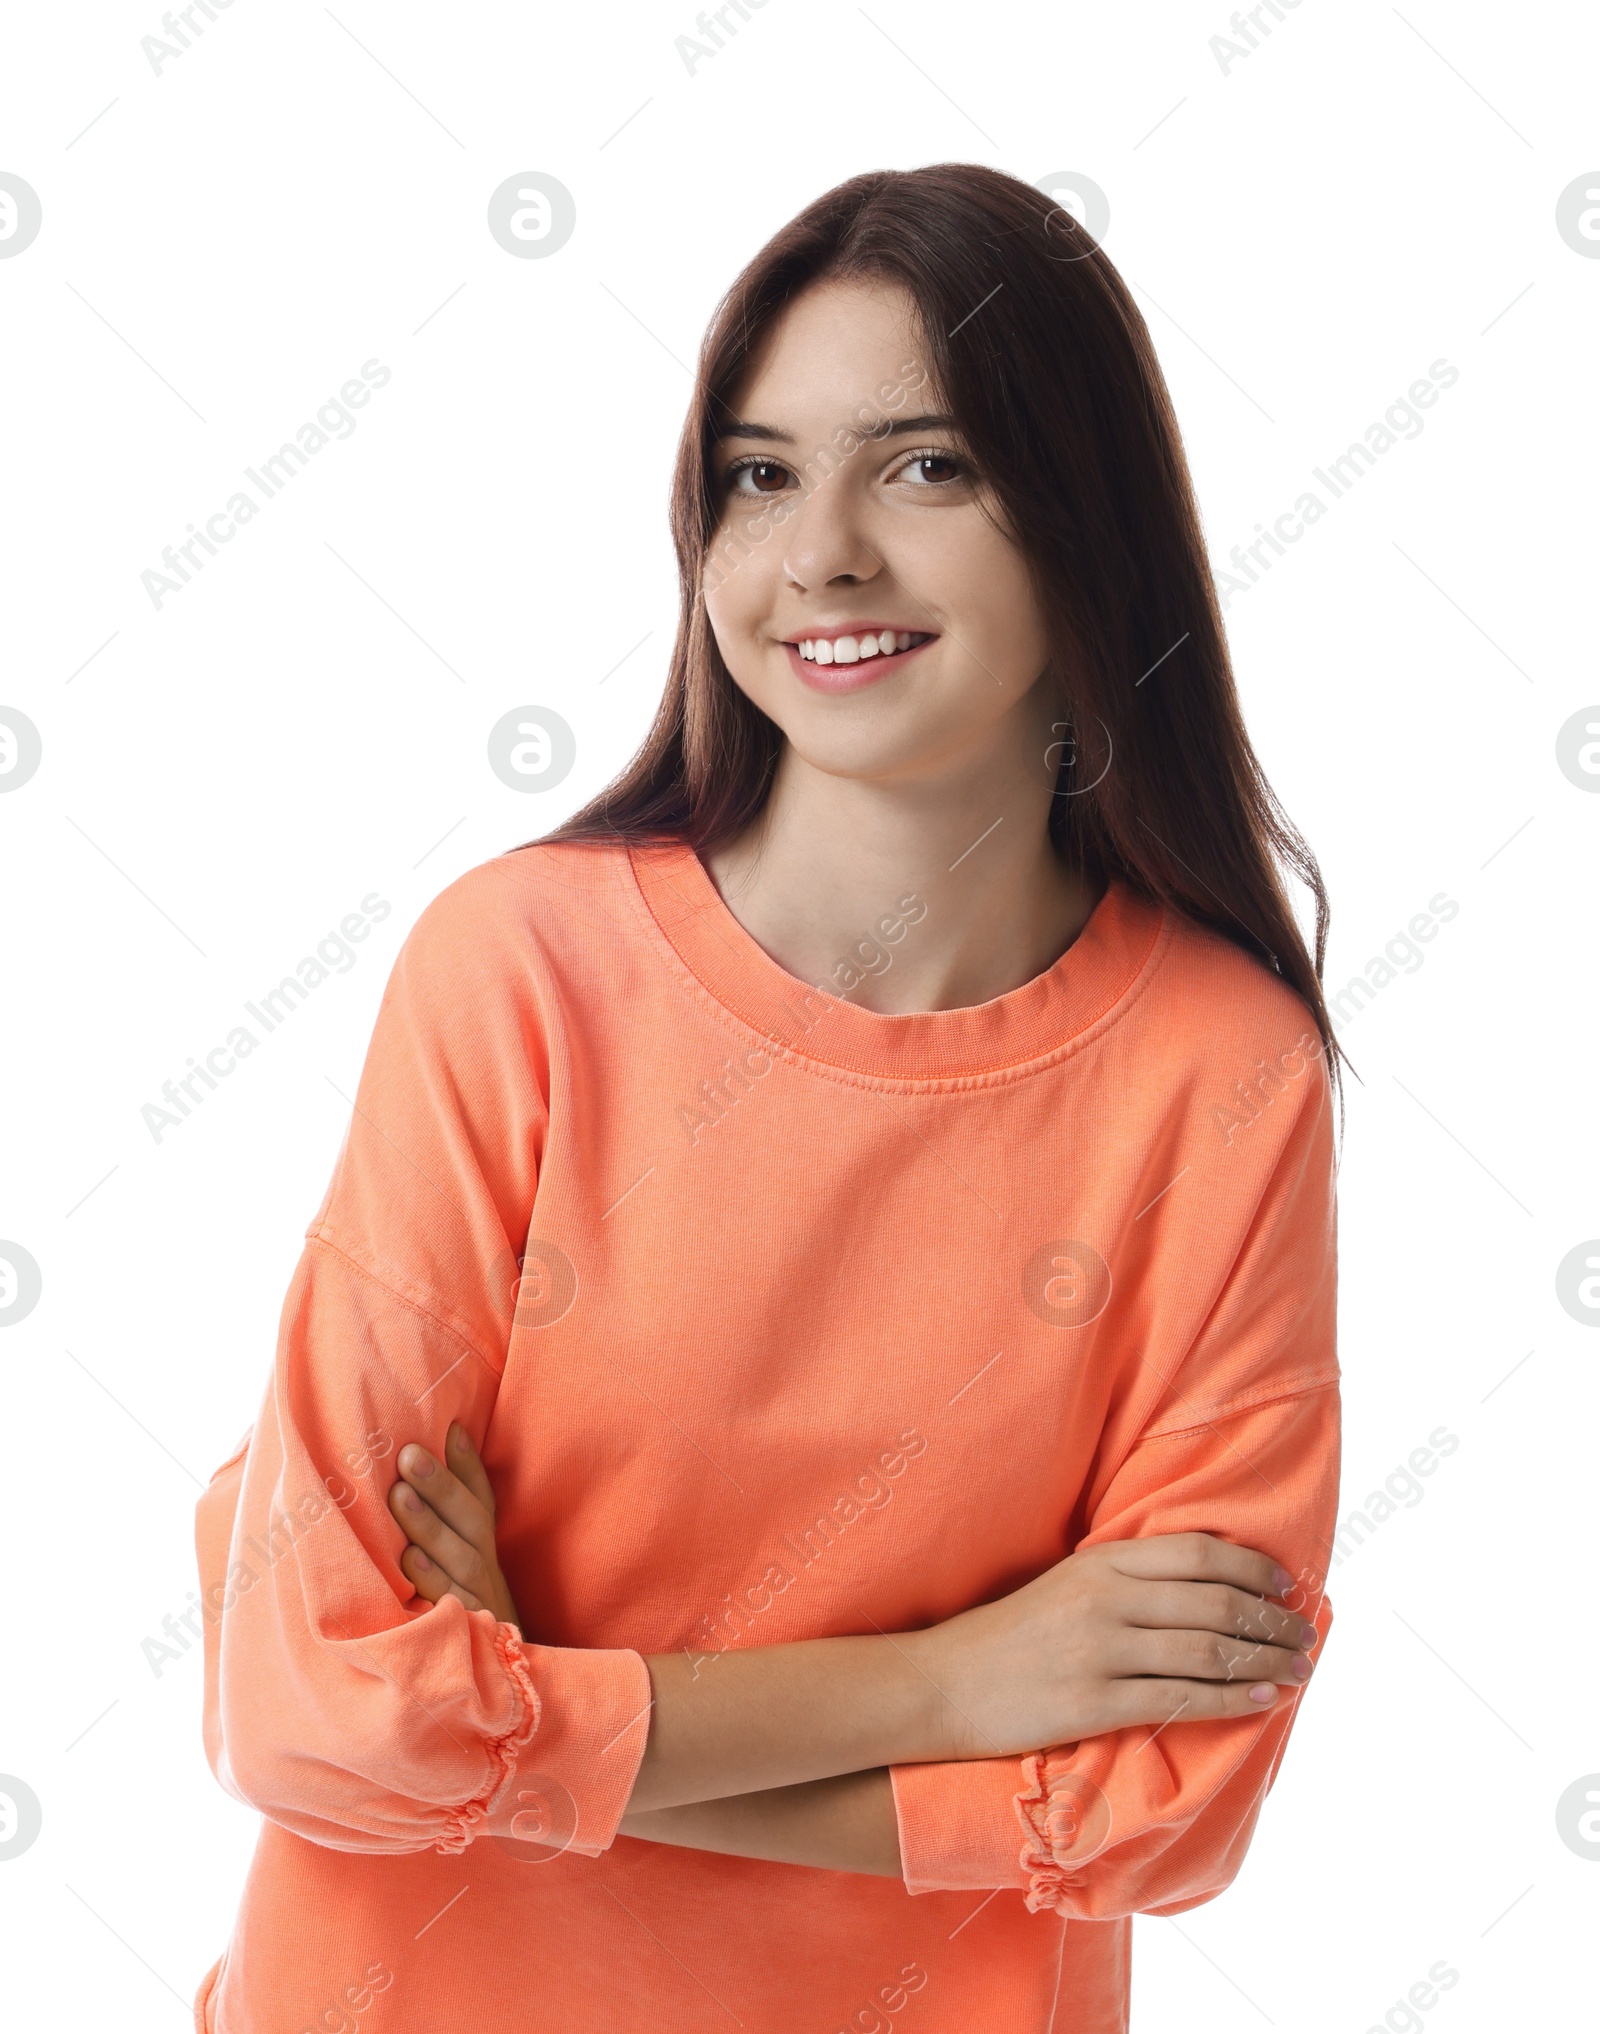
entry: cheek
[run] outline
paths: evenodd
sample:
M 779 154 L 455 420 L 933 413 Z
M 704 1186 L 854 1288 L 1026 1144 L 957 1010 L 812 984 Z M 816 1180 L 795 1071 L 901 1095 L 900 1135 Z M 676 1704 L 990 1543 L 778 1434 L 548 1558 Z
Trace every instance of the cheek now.
M 983 603 L 997 633 L 1007 634 L 1014 642 L 1032 644 L 1043 639 L 1044 625 L 1028 564 L 1020 550 L 1010 541 L 990 531 L 980 550 L 981 584 Z
M 757 632 L 772 612 L 777 590 L 776 577 L 781 568 L 781 546 L 778 534 L 770 529 L 763 543 L 756 528 L 743 532 L 734 524 L 719 534 L 707 563 L 702 583 L 707 614 L 726 662 L 736 672 L 755 650 Z
M 1032 684 L 1050 650 L 1028 567 L 1020 549 L 977 511 L 947 514 L 914 548 L 921 556 L 907 556 L 896 570 L 906 586 L 923 594 L 966 661 L 992 685 L 991 673 L 1009 686 Z
M 723 597 L 707 596 L 707 613 L 715 643 L 728 670 L 742 688 L 748 691 L 759 677 L 761 660 L 752 636 L 752 618 L 728 600 L 724 589 Z

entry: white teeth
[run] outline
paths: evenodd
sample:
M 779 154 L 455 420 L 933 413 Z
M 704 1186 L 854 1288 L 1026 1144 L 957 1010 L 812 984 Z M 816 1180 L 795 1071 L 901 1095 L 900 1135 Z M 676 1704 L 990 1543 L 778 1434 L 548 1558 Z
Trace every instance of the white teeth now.
M 886 628 L 876 633 L 865 633 L 859 636 L 848 634 L 833 638 L 802 639 L 795 645 L 803 659 L 824 665 L 852 663 L 878 655 L 890 655 L 930 639 L 925 633 Z

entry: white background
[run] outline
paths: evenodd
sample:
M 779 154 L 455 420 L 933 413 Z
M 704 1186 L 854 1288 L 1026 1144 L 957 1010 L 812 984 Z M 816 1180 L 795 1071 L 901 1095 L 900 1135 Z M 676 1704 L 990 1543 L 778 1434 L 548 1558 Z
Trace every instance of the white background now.
M 43 1266 L 43 1299 L 0 1338 L 8 1597 L 0 1759 L 44 1804 L 40 1839 L 0 1868 L 6 1997 L 21 2024 L 185 2030 L 192 1990 L 226 1942 L 258 1820 L 217 1788 L 201 1754 L 199 1648 L 155 1674 L 140 1647 L 194 1589 L 193 1500 L 255 1414 L 291 1269 L 330 1172 L 387 967 L 416 913 L 459 872 L 555 824 L 632 753 L 659 692 L 676 612 L 665 490 L 700 333 L 737 267 L 808 199 L 860 169 L 957 159 L 1093 177 L 1112 205 L 1105 243 L 1143 308 L 1172 387 L 1218 565 L 1442 357 L 1460 380 L 1226 615 L 1249 722 L 1280 795 L 1319 853 L 1336 904 L 1329 984 L 1342 984 L 1442 890 L 1460 913 L 1343 1031 L 1356 1067 L 1340 1181 L 1346 1516 L 1442 1424 L 1461 1445 L 1331 1576 L 1336 1630 L 1235 1887 L 1178 1919 L 1136 1921 L 1135 2027 L 1489 2030 L 1575 2023 L 1600 1869 L 1558 1839 L 1556 1800 L 1600 1764 L 1593 1569 L 1598 1336 L 1557 1304 L 1556 1264 L 1595 1233 L 1594 842 L 1600 803 L 1557 769 L 1557 730 L 1600 697 L 1594 646 L 1595 303 L 1600 271 L 1556 233 L 1557 196 L 1600 162 L 1593 108 L 1600 19 L 1579 8 L 1306 0 L 1224 71 L 1219 4 L 994 8 L 772 0 L 691 76 L 675 48 L 689 4 L 540 9 L 238 0 L 157 76 L 140 47 L 155 9 L 81 3 L 11 13 L 0 93 L 0 164 L 40 193 L 44 230 L 1 269 L 4 651 L 0 697 L 41 729 L 43 765 L 0 804 L 9 975 L 1 1232 Z M 371 891 L 395 907 L 358 956 L 159 1144 L 139 1112 Z M 159 611 L 139 578 L 372 357 L 393 371 L 358 419 Z M 491 723 L 525 703 L 553 706 L 577 731 L 578 765 L 552 794 L 513 793 L 486 766 Z M 485 230 L 489 191 L 527 169 L 558 177 L 576 198 L 577 232 L 550 259 L 514 260 Z M 1395 2005 L 1442 1958 L 1460 1978 L 1421 2016 Z

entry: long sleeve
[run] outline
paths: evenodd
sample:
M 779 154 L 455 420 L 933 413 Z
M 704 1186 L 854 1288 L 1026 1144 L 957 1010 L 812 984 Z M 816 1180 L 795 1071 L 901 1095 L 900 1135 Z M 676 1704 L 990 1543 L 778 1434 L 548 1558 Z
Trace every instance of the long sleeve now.
M 1270 1554 L 1297 1579 L 1287 1602 L 1318 1625 L 1320 1661 L 1333 1615 L 1324 1587 L 1337 1507 L 1341 1432 L 1334 1312 L 1335 1245 L 1331 1113 L 1320 1062 L 1272 1129 L 1281 1138 L 1241 1248 L 1192 1348 L 1173 1366 L 1136 1439 L 1107 1470 L 1076 1546 L 1198 1530 Z M 911 1892 L 1011 1886 L 1025 1891 L 1029 1909 L 1100 1921 L 1134 1913 L 1174 1914 L 1216 1896 L 1237 1873 L 1305 1691 L 1283 1689 L 1263 1716 L 1134 1726 L 1017 1758 L 892 1767 L 906 1884 Z
M 550 1008 L 533 951 L 505 936 L 494 866 L 464 878 L 431 904 L 405 942 L 385 991 L 341 1154 L 284 1301 L 274 1366 L 247 1442 L 215 1475 L 195 1514 L 205 1633 L 205 1744 L 216 1777 L 228 1791 L 295 1833 L 336 1850 L 455 1852 L 482 1834 L 553 1841 L 595 1856 L 612 1841 L 642 1755 L 651 1689 L 640 1653 L 541 1646 L 451 1596 L 430 1607 L 398 1568 L 406 1540 L 386 1505 L 399 1449 L 414 1440 L 440 1453 L 453 1418 L 483 1447 L 513 1339 L 519 1279 L 548 1121 L 546 1031 Z

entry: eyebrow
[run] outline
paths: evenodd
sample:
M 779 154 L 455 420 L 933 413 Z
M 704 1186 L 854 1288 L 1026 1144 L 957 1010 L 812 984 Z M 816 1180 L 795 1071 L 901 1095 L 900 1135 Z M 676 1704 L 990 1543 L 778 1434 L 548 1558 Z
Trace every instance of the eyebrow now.
M 752 421 L 733 419 L 716 434 L 718 442 L 736 439 L 762 440 L 792 446 L 798 442 L 792 435 L 772 426 Z M 865 435 L 885 438 L 943 428 L 954 429 L 955 419 L 944 413 L 926 413 L 890 422 L 886 431 L 877 425 Z

